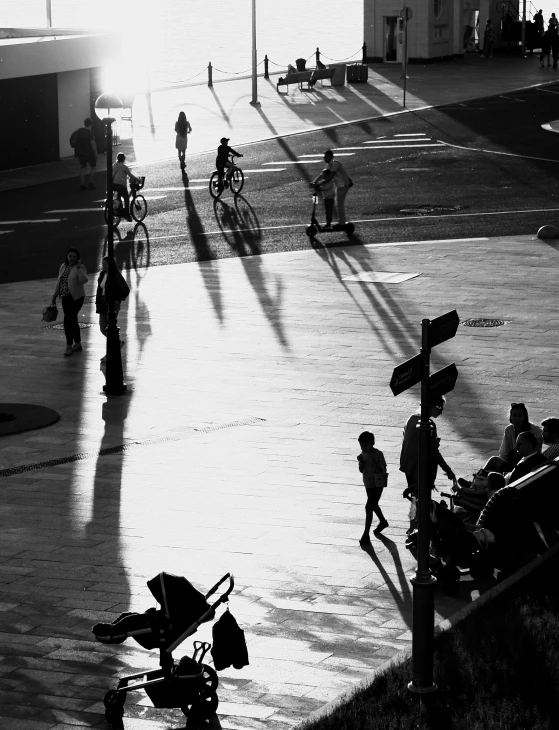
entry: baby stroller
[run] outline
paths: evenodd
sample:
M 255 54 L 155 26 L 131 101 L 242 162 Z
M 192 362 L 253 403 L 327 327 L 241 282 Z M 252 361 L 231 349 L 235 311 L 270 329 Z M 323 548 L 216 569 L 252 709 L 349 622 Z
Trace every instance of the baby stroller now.
M 115 690 L 108 691 L 104 699 L 106 721 L 113 725 L 121 726 L 127 692 L 144 689 L 156 708 L 180 708 L 187 718 L 206 720 L 214 715 L 218 706 L 218 697 L 216 693 L 218 677 L 213 667 L 203 663 L 204 656 L 211 647 L 210 643 L 195 641 L 193 657 L 184 656 L 176 663 L 171 653 L 188 637 L 194 634 L 202 623 L 214 620 L 216 607 L 227 601 L 234 586 L 234 577 L 229 573 L 222 577 L 204 596 L 185 578 L 162 572 L 147 583 L 152 594 L 160 605 L 161 609 L 150 608 L 144 614 L 124 613 L 111 624 L 96 624 L 92 630 L 98 641 L 105 643 L 121 643 L 131 636 L 145 649 L 159 648 L 161 669 L 144 671 L 120 679 Z M 212 604 L 207 601 L 227 580 L 229 583 L 224 593 Z
M 444 499 L 439 502 L 431 499 L 430 528 L 430 570 L 437 578 L 441 586 L 447 593 L 452 594 L 458 590 L 460 577 L 463 573 L 474 572 L 478 574 L 484 572 L 483 567 L 480 563 L 481 553 L 480 544 L 473 534 L 465 528 L 461 520 L 452 510 L 452 498 L 450 510 Z M 418 533 L 417 529 L 413 529 L 408 535 L 406 547 L 417 560 L 417 543 Z M 410 490 L 404 491 L 404 496 L 408 497 Z

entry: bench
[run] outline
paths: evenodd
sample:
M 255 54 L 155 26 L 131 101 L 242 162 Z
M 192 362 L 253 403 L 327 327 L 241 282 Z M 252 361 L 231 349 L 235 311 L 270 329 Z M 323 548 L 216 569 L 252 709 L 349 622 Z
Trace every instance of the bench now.
M 315 84 L 320 80 L 323 86 L 324 79 L 332 79 L 335 72 L 335 68 L 323 68 L 311 69 L 303 71 L 294 71 L 291 67 L 285 77 L 280 77 L 276 85 L 279 94 L 279 86 L 289 86 L 289 84 L 297 83 L 300 91 L 312 91 Z M 303 84 L 307 84 L 306 88 L 303 88 Z

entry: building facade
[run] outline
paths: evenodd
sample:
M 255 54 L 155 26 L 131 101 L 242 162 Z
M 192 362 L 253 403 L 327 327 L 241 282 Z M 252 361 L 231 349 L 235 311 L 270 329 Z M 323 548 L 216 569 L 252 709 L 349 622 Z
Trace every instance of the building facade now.
M 104 67 L 114 62 L 120 54 L 120 35 L 104 31 L 96 33 L 64 29 L 26 29 L 0 28 L 0 171 L 54 161 L 74 154 L 68 140 L 73 130 L 83 125 L 84 118 L 91 117 L 95 122 L 94 128 L 100 149 L 104 149 L 104 132 L 101 122 L 97 123 L 94 111 L 94 101 L 102 92 L 102 75 Z

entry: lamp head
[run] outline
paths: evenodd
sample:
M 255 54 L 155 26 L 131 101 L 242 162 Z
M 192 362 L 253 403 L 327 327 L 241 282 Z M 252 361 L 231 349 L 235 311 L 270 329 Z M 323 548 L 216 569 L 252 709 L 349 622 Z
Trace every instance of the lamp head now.
M 95 103 L 95 110 L 96 114 L 100 120 L 112 119 L 113 120 L 120 118 L 121 112 L 123 105 L 121 99 L 114 94 L 103 94 L 98 97 Z

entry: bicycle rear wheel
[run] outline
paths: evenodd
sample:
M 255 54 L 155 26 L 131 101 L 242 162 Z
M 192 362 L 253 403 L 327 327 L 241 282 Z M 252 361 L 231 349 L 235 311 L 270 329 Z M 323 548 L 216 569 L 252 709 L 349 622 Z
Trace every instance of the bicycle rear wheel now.
M 235 195 L 239 194 L 242 190 L 244 185 L 244 175 L 243 171 L 239 168 L 235 167 L 232 175 L 230 179 L 230 184 L 231 190 Z
M 131 200 L 130 207 L 130 212 L 132 217 L 138 222 L 143 221 L 147 213 L 147 202 L 142 194 L 136 196 Z
M 215 199 L 219 198 L 222 193 L 224 188 L 222 179 L 217 171 L 214 171 L 211 176 L 209 183 L 209 191 L 211 196 Z

